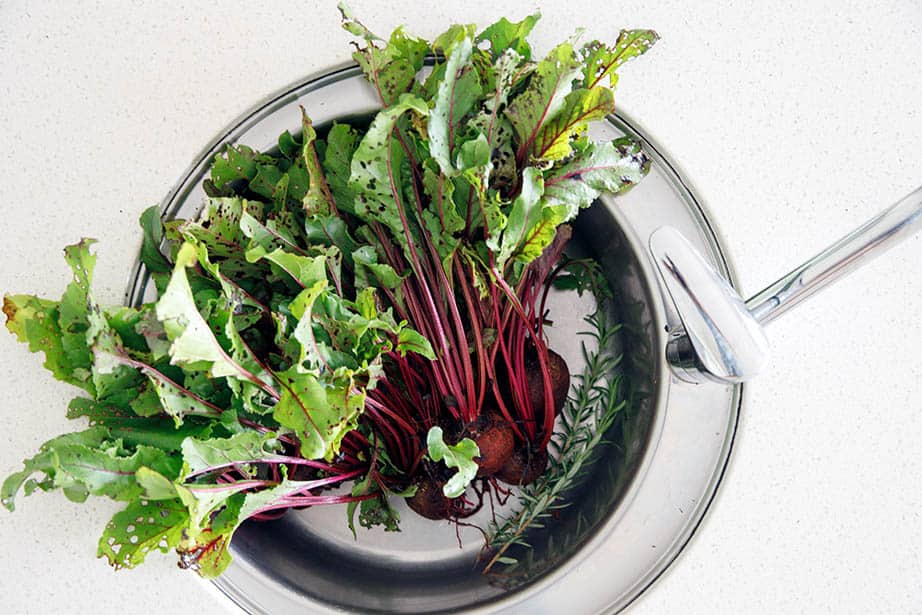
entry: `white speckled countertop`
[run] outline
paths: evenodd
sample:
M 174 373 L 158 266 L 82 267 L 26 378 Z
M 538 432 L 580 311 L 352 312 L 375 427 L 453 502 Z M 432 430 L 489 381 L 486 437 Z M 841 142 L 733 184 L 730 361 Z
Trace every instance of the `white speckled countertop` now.
M 750 294 L 922 182 L 922 10 L 917 3 L 792 2 L 757 8 L 746 2 L 715 2 L 689 9 L 680 1 L 618 3 L 584 2 L 442 2 L 425 9 L 403 0 L 383 4 L 354 0 L 355 12 L 382 33 L 403 21 L 416 33 L 431 35 L 451 21 L 487 23 L 499 11 L 517 17 L 540 7 L 545 15 L 536 32 L 540 50 L 582 25 L 592 37 L 612 37 L 620 26 L 652 26 L 664 37 L 651 54 L 624 71 L 618 103 L 649 129 L 690 177 L 724 235 L 744 292 Z M 708 518 L 674 567 L 631 609 L 632 613 L 905 613 L 922 608 L 922 459 L 917 442 L 922 438 L 922 318 L 922 240 L 917 236 L 770 327 L 774 356 L 766 373 L 751 386 L 729 472 Z M 346 35 L 340 31 L 334 2 L 267 3 L 217 2 L 32 2 L 0 1 L 0 149 L 5 177 L 0 188 L 0 291 L 58 296 L 69 278 L 59 249 L 84 235 L 99 238 L 96 292 L 104 302 L 119 302 L 139 241 L 137 215 L 158 201 L 203 145 L 240 112 L 288 82 L 347 59 Z M 0 511 L 0 612 L 6 613 L 233 613 L 208 585 L 176 569 L 171 557 L 155 557 L 140 569 L 113 574 L 94 554 L 98 533 L 117 505 L 104 500 L 74 505 L 59 494 L 41 494 L 21 500 L 14 515 Z M 70 387 L 51 380 L 35 357 L 5 333 L 0 334 L 0 475 L 12 471 L 48 437 L 73 428 L 63 417 Z

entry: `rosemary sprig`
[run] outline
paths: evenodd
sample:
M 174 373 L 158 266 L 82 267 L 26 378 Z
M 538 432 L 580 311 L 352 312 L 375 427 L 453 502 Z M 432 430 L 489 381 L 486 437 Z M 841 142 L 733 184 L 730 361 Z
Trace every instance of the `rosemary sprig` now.
M 508 549 L 514 545 L 529 546 L 522 537 L 527 528 L 541 527 L 541 521 L 554 511 L 568 505 L 561 497 L 577 480 L 584 465 L 620 412 L 627 404 L 620 394 L 623 379 L 621 375 L 612 373 L 621 361 L 623 355 L 613 355 L 611 348 L 614 337 L 621 328 L 621 324 L 609 323 L 600 304 L 596 312 L 585 318 L 591 329 L 580 333 L 596 340 L 596 349 L 590 349 L 584 340 L 582 347 L 585 366 L 581 374 L 575 376 L 577 381 L 562 413 L 562 424 L 549 444 L 554 450 L 549 467 L 542 476 L 533 483 L 523 488 L 519 496 L 521 511 L 495 524 L 485 549 L 495 549 L 495 553 L 484 568 L 482 573 L 487 574 L 495 564 L 515 564 L 516 560 L 505 555 Z

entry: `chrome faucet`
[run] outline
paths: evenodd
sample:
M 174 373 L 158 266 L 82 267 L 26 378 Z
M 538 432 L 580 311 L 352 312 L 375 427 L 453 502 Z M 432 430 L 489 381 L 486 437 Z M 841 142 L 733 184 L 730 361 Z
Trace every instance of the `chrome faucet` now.
M 763 327 L 824 287 L 884 252 L 922 227 L 922 186 L 746 301 L 705 260 L 680 232 L 669 226 L 659 228 L 650 236 L 650 249 L 667 291 L 675 305 L 682 327 L 669 332 L 666 348 L 666 357 L 678 379 L 695 383 L 710 381 L 732 384 L 749 380 L 759 372 L 769 351 Z

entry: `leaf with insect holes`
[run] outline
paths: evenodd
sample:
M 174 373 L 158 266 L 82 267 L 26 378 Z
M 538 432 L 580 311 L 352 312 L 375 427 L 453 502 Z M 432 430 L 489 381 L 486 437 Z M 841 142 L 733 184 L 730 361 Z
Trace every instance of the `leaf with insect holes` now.
M 628 61 L 643 54 L 659 40 L 659 36 L 655 31 L 646 29 L 635 29 L 631 30 L 622 30 L 613 46 L 609 46 L 594 40 L 580 48 L 580 54 L 583 64 L 583 82 L 585 88 L 593 88 L 608 77 L 611 90 L 616 87 L 618 76 L 616 72 L 619 67 Z
M 21 489 L 27 497 L 37 489 L 47 491 L 54 488 L 70 489 L 76 495 L 83 493 L 85 498 L 86 490 L 74 481 L 67 481 L 63 474 L 56 482 L 58 461 L 52 449 L 58 445 L 85 445 L 96 446 L 105 441 L 108 435 L 107 431 L 101 427 L 94 427 L 83 431 L 64 434 L 44 443 L 37 454 L 23 462 L 24 469 L 6 477 L 0 489 L 0 503 L 9 510 L 15 510 L 14 498 Z M 41 481 L 32 477 L 39 473 L 45 474 Z
M 472 118 L 468 124 L 468 130 L 484 137 L 489 147 L 490 159 L 489 179 L 494 190 L 508 189 L 516 183 L 519 173 L 516 161 L 513 128 L 509 120 L 503 113 L 514 87 L 528 76 L 535 67 L 531 63 L 523 62 L 523 57 L 513 49 L 507 49 L 496 58 L 488 74 L 489 78 L 485 84 L 486 94 L 481 111 Z
M 222 409 L 197 396 L 171 379 L 161 371 L 143 362 L 130 358 L 123 348 L 112 344 L 107 348 L 98 343 L 94 348 L 94 363 L 93 374 L 98 390 L 104 392 L 114 390 L 137 391 L 137 396 L 127 401 L 114 394 L 100 396 L 99 401 L 122 406 L 129 405 L 138 416 L 149 417 L 163 413 L 173 418 L 175 427 L 181 426 L 185 417 L 190 415 L 209 416 L 221 415 Z M 142 379 L 144 375 L 148 378 L 146 384 Z
M 242 233 L 252 241 L 247 248 L 251 249 L 258 246 L 268 252 L 282 248 L 298 250 L 298 240 L 290 230 L 273 219 L 262 222 L 245 210 L 240 216 L 239 225 Z
M 170 343 L 162 324 L 157 318 L 155 309 L 153 304 L 146 304 L 143 308 L 139 318 L 135 326 L 135 331 L 143 340 L 152 361 L 159 361 L 169 356 Z M 142 353 L 145 349 L 137 349 Z
M 230 361 L 237 367 L 241 380 L 227 380 L 228 387 L 240 398 L 252 398 L 258 389 L 271 392 L 272 377 L 268 370 L 256 357 L 243 339 L 240 329 L 258 320 L 268 308 L 257 302 L 239 286 L 222 273 L 218 264 L 212 262 L 207 249 L 204 245 L 197 245 L 198 262 L 202 270 L 210 274 L 221 287 L 222 295 L 219 303 L 211 305 L 208 321 L 215 333 L 222 348 L 229 348 Z M 212 414 L 224 417 L 231 416 L 224 408 L 208 403 L 201 403 L 189 407 L 186 413 Z M 246 404 L 251 412 L 257 410 L 250 404 Z M 258 310 L 247 313 L 246 309 L 254 307 Z M 184 394 L 195 401 L 194 394 Z
M 468 437 L 451 446 L 445 443 L 441 427 L 435 426 L 430 429 L 427 435 L 427 448 L 429 457 L 436 462 L 443 461 L 448 468 L 457 468 L 457 472 L 443 485 L 443 494 L 449 498 L 456 498 L 462 495 L 469 484 L 475 478 L 478 471 L 478 465 L 473 459 L 481 454 L 476 443 Z
M 394 30 L 388 41 L 384 41 L 355 19 L 350 9 L 342 1 L 338 6 L 342 16 L 342 26 L 348 32 L 365 41 L 365 46 L 357 49 L 352 56 L 362 69 L 367 79 L 377 91 L 385 106 L 393 104 L 401 95 L 409 90 L 416 74 L 422 67 L 424 58 L 430 47 L 424 40 L 407 35 L 401 26 Z M 379 46 L 383 42 L 383 47 Z
M 531 47 L 526 39 L 540 18 L 540 12 L 525 17 L 521 22 L 511 22 L 505 17 L 485 28 L 476 38 L 477 43 L 487 41 L 489 44 L 493 59 L 495 59 L 507 50 L 513 50 L 526 60 L 531 60 Z
M 135 353 L 147 354 L 150 350 L 146 336 L 139 331 L 146 319 L 153 317 L 153 313 L 149 305 L 138 308 L 125 306 L 99 306 L 106 323 L 109 328 L 116 333 L 124 348 Z
M 287 346 L 295 371 L 321 375 L 325 382 L 339 382 L 344 378 L 354 379 L 357 385 L 372 386 L 379 375 L 382 355 L 393 349 L 392 339 L 405 327 L 395 322 L 390 310 L 380 311 L 377 307 L 374 288 L 368 287 L 359 290 L 354 301 L 346 300 L 334 293 L 322 280 L 302 291 L 288 304 L 288 311 L 297 320 L 291 337 L 298 345 L 293 353 L 291 342 Z M 415 348 L 407 350 L 423 350 L 425 346 L 417 343 Z
M 74 480 L 85 486 L 88 493 L 92 495 L 104 495 L 117 500 L 130 500 L 141 495 L 141 490 L 135 479 L 134 474 L 139 467 L 152 467 L 165 474 L 176 475 L 179 465 L 176 459 L 168 456 L 160 449 L 139 445 L 131 455 L 116 454 L 112 449 L 104 450 L 77 445 L 53 447 L 57 459 L 56 478 L 59 473 L 68 474 L 68 480 Z
M 143 562 L 149 552 L 157 550 L 165 553 L 178 545 L 182 537 L 182 533 L 188 524 L 189 516 L 184 505 L 177 499 L 151 501 L 138 499 L 129 503 L 125 509 L 115 514 L 109 522 L 99 540 L 97 553 L 98 557 L 105 557 L 113 568 L 132 568 Z
M 87 375 L 92 379 L 92 353 L 88 344 L 87 333 L 91 325 L 91 318 L 94 314 L 95 304 L 92 300 L 90 289 L 96 258 L 88 249 L 96 240 L 83 239 L 79 243 L 67 246 L 64 251 L 65 260 L 72 270 L 73 278 L 67 287 L 60 301 L 58 311 L 58 322 L 61 333 L 61 343 L 63 350 L 76 366 L 73 373 L 78 379 L 84 374 L 83 369 L 88 368 Z M 92 393 L 96 392 L 95 382 L 88 390 Z
M 141 495 L 144 491 L 135 479 L 135 472 L 141 467 L 151 467 L 165 475 L 175 477 L 179 471 L 179 461 L 159 449 L 147 446 L 137 446 L 133 452 L 124 450 L 120 441 L 110 440 L 108 432 L 103 427 L 94 427 L 82 432 L 66 434 L 45 442 L 41 447 L 38 454 L 24 462 L 24 469 L 7 477 L 0 489 L 0 498 L 5 506 L 12 510 L 14 497 L 22 488 L 27 496 L 37 488 L 45 489 L 60 488 L 79 498 L 87 494 L 106 496 L 116 500 L 129 501 Z M 32 477 L 37 474 L 43 474 L 40 480 Z
M 241 229 L 241 218 L 245 212 L 256 219 L 262 219 L 264 206 L 261 202 L 235 197 L 206 199 L 203 209 L 197 220 L 190 220 L 179 223 L 168 223 L 168 229 L 172 229 L 172 238 L 189 241 L 207 246 L 210 254 L 215 257 L 240 259 L 242 248 L 247 245 L 247 237 Z
M 228 145 L 224 151 L 216 156 L 211 167 L 211 182 L 220 190 L 231 182 L 238 180 L 249 180 L 256 176 L 257 168 L 257 161 L 258 153 L 244 145 Z
M 309 190 L 309 174 L 301 158 L 279 160 L 269 155 L 260 153 L 244 145 L 228 145 L 225 151 L 216 156 L 212 166 L 210 179 L 205 181 L 203 187 L 206 194 L 210 197 L 226 197 L 234 195 L 240 187 L 245 186 L 250 193 L 249 197 L 255 194 L 278 207 L 283 207 L 291 201 L 299 204 Z M 288 139 L 280 139 L 280 146 L 289 151 L 293 144 L 293 137 Z
M 355 527 L 355 511 L 359 510 L 359 525 L 369 529 L 375 526 L 380 526 L 386 531 L 391 532 L 400 531 L 399 524 L 400 520 L 399 513 L 391 506 L 388 495 L 392 494 L 397 497 L 412 497 L 418 489 L 415 485 L 403 492 L 395 493 L 387 489 L 381 490 L 380 485 L 372 480 L 372 474 L 368 473 L 362 481 L 356 481 L 351 491 L 351 496 L 358 497 L 376 493 L 376 497 L 365 499 L 359 502 L 353 501 L 348 503 L 346 512 L 348 526 L 352 533 L 354 538 L 357 538 Z
M 191 415 L 208 416 L 219 416 L 222 410 L 197 397 L 193 397 L 190 392 L 180 387 L 161 373 L 151 368 L 142 368 L 141 370 L 148 378 L 150 385 L 155 393 L 162 411 L 173 418 L 176 427 L 182 426 L 184 418 Z
M 306 288 L 295 297 L 289 306 L 289 310 L 298 321 L 291 336 L 298 342 L 300 351 L 294 366 L 297 371 L 311 370 L 318 371 L 323 367 L 324 359 L 324 354 L 314 334 L 313 309 L 314 304 L 320 296 L 328 288 L 325 280 L 320 280 L 310 287 Z
M 155 394 L 145 382 L 144 376 L 131 366 L 124 365 L 122 357 L 126 356 L 119 340 L 113 332 L 103 330 L 98 337 L 90 342 L 94 359 L 91 371 L 97 399 L 103 400 L 123 406 L 130 406 L 138 415 L 150 415 L 159 412 Z
M 93 392 L 92 383 L 89 379 L 90 358 L 83 347 L 67 351 L 63 343 L 63 335 L 58 322 L 60 303 L 28 295 L 4 295 L 3 300 L 3 311 L 6 317 L 6 327 L 21 342 L 27 343 L 31 352 L 43 352 L 45 356 L 44 366 L 57 379 Z

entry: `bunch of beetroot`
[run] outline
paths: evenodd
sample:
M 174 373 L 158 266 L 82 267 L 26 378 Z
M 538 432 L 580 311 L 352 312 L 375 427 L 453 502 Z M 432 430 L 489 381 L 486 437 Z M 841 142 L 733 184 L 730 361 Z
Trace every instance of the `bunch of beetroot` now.
M 353 55 L 382 104 L 369 120 L 315 128 L 305 112 L 300 135 L 284 132 L 273 151 L 260 153 L 244 145 L 230 146 L 216 158 L 204 187 L 208 197 L 197 219 L 161 222 L 155 208 L 141 216 L 145 235 L 141 258 L 157 288 L 158 300 L 136 307 L 100 307 L 89 290 L 94 258 L 83 241 L 65 253 L 76 277 L 59 302 L 22 295 L 4 297 L 9 330 L 46 356 L 46 368 L 86 393 L 71 402 L 69 416 L 90 418 L 91 429 L 51 440 L 2 485 L 3 502 L 11 509 L 16 492 L 60 488 L 75 501 L 101 494 L 127 503 L 100 539 L 100 553 L 117 567 L 138 565 L 149 550 L 177 548 L 184 564 L 212 577 L 226 568 L 232 532 L 247 518 L 271 519 L 291 508 L 346 502 L 349 521 L 396 531 L 398 520 L 389 499 L 403 496 L 414 511 L 427 518 L 460 520 L 476 511 L 488 491 L 507 495 L 506 485 L 528 485 L 545 471 L 555 419 L 566 399 L 570 379 L 567 364 L 546 344 L 547 293 L 559 273 L 573 218 L 603 192 L 621 193 L 645 176 L 649 162 L 638 144 L 627 138 L 599 144 L 587 139 L 588 124 L 613 112 L 618 67 L 656 42 L 652 30 L 622 31 L 614 44 L 564 42 L 536 61 L 526 39 L 538 16 L 515 23 L 503 19 L 479 32 L 474 26 L 453 26 L 430 43 L 396 29 L 386 41 L 375 36 L 343 9 L 344 27 L 360 40 Z M 351 490 L 329 491 L 352 482 Z
M 387 41 L 378 38 L 343 9 L 345 28 L 361 39 L 354 56 L 385 107 L 361 139 L 352 158 L 349 186 L 353 215 L 374 230 L 361 234 L 376 238 L 379 261 L 405 274 L 396 292 L 385 291 L 386 304 L 433 345 L 435 359 L 391 354 L 385 361 L 385 377 L 368 394 L 366 413 L 394 463 L 416 489 L 407 502 L 415 512 L 432 519 L 465 517 L 479 506 L 463 497 L 450 498 L 444 485 L 451 472 L 426 454 L 427 432 L 441 426 L 451 443 L 468 438 L 476 444 L 477 477 L 514 485 L 528 484 L 543 472 L 548 460 L 547 446 L 570 385 L 566 361 L 547 347 L 543 333 L 546 296 L 571 231 L 566 223 L 604 191 L 621 192 L 640 179 L 649 164 L 637 144 L 627 139 L 597 145 L 586 138 L 587 124 L 614 111 L 612 91 L 618 66 L 646 50 L 657 39 L 653 31 L 623 31 L 612 48 L 595 41 L 577 48 L 569 41 L 553 49 L 544 59 L 534 62 L 526 39 L 538 16 L 514 24 L 504 19 L 478 33 L 473 26 L 454 26 L 428 44 L 397 29 Z M 438 56 L 427 76 L 423 71 L 425 57 Z

